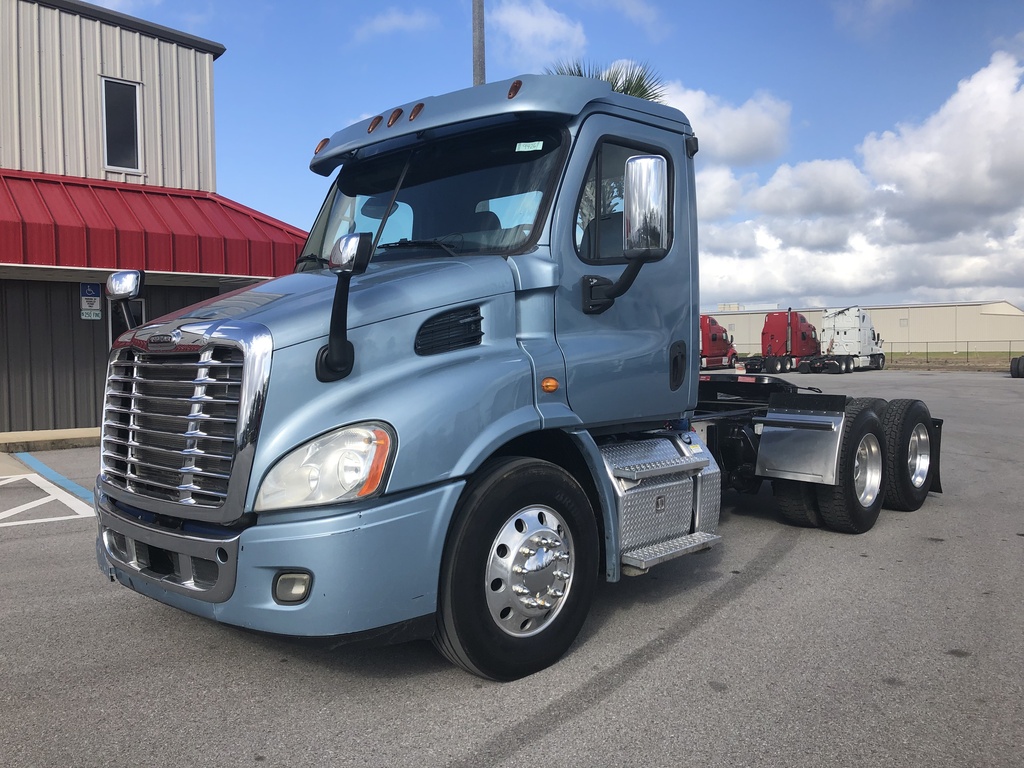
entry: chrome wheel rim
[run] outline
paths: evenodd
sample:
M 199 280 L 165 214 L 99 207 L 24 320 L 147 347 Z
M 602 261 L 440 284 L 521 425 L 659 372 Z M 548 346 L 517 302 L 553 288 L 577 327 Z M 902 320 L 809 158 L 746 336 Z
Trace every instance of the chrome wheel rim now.
M 864 507 L 870 507 L 877 498 L 881 487 L 882 471 L 882 456 L 880 444 L 876 436 L 872 433 L 868 433 L 863 437 L 858 445 L 854 460 L 854 487 L 859 503 Z
M 575 561 L 572 536 L 564 519 L 549 506 L 535 505 L 520 510 L 507 521 L 493 541 L 489 552 L 484 585 L 487 607 L 493 621 L 504 632 L 514 637 L 529 637 L 540 632 L 551 623 L 563 608 L 572 588 Z
M 922 423 L 917 423 L 911 433 L 908 448 L 908 470 L 911 484 L 916 488 L 922 488 L 927 478 L 930 465 L 930 440 L 926 426 Z

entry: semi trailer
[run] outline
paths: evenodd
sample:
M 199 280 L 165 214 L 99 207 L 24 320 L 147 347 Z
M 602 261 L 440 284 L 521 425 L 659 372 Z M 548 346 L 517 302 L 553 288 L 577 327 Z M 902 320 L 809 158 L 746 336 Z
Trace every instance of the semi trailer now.
M 721 326 L 715 318 L 709 315 L 700 314 L 700 369 L 728 368 L 734 368 L 738 357 L 732 338 L 725 327 Z
M 821 394 L 766 375 L 699 372 L 698 259 L 693 169 L 699 143 L 686 117 L 674 108 L 614 93 L 603 81 L 561 76 L 525 76 L 395 106 L 339 131 L 316 147 L 310 169 L 332 180 L 294 272 L 132 327 L 113 342 L 105 387 L 100 466 L 95 489 L 97 562 L 105 576 L 154 599 L 211 620 L 265 633 L 321 639 L 331 645 L 369 636 L 380 642 L 427 637 L 453 663 L 482 677 L 508 681 L 543 670 L 567 652 L 585 622 L 599 579 L 614 582 L 718 544 L 722 491 L 753 492 L 770 482 L 784 521 L 854 534 L 871 530 L 882 508 L 915 509 L 940 488 L 941 423 L 919 399 L 883 401 Z M 120 272 L 108 279 L 107 296 L 121 308 L 145 290 L 141 272 Z

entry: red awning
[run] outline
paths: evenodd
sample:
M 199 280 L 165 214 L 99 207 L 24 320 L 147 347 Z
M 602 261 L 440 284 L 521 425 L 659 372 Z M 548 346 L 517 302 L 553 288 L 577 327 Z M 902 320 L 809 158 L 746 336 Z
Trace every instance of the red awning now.
M 0 169 L 0 264 L 95 269 L 142 269 L 152 271 L 269 277 L 290 273 L 305 241 L 306 232 L 210 192 L 118 183 L 74 177 Z

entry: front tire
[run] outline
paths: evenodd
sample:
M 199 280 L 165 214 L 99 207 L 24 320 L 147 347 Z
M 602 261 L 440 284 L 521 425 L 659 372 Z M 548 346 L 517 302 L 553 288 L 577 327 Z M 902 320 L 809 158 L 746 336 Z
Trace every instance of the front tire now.
M 588 497 L 573 477 L 555 464 L 526 458 L 501 458 L 484 466 L 469 483 L 458 505 L 445 548 L 439 591 L 435 646 L 452 662 L 474 674 L 500 681 L 518 679 L 552 665 L 570 648 L 587 616 L 597 581 L 599 544 L 595 516 Z

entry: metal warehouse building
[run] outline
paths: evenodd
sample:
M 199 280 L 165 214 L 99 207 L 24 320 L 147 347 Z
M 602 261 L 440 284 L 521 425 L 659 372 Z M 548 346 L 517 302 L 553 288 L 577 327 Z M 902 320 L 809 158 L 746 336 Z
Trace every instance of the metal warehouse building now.
M 887 355 L 915 352 L 935 351 L 963 353 L 977 352 L 1004 352 L 1019 355 L 1024 353 L 1024 311 L 1005 301 L 906 305 L 862 305 L 870 315 L 875 329 L 883 338 L 883 349 Z M 761 333 L 766 313 L 773 309 L 740 310 L 726 309 L 710 313 L 733 335 L 736 348 L 740 355 L 759 354 Z M 820 330 L 824 308 L 795 308 Z
M 305 239 L 305 232 L 216 194 L 213 100 L 213 62 L 226 51 L 222 45 L 76 0 L 0 0 L 0 335 L 0 432 L 99 426 L 108 348 L 123 327 L 103 296 L 102 287 L 112 270 L 145 269 L 147 287 L 133 309 L 139 319 L 149 319 L 259 279 L 290 272 Z

